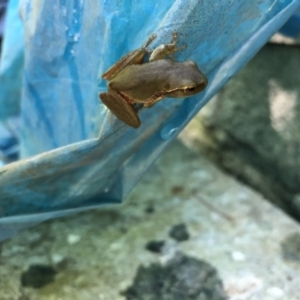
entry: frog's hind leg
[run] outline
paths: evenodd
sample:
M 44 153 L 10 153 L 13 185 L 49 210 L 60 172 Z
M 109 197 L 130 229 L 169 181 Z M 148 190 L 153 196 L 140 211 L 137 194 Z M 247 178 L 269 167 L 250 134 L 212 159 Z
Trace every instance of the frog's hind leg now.
M 140 127 L 141 123 L 138 115 L 133 106 L 129 103 L 123 98 L 115 92 L 111 92 L 109 93 L 101 93 L 100 92 L 99 97 L 102 102 L 114 115 L 128 125 L 134 128 L 136 128 Z
M 174 53 L 182 50 L 186 48 L 186 46 L 181 46 L 183 47 L 176 48 L 177 40 L 178 39 L 177 32 L 173 32 L 173 39 L 171 43 L 169 44 L 163 44 L 154 49 L 149 59 L 149 61 L 152 61 L 160 59 L 164 59 L 167 55 L 174 59 L 173 56 Z
M 124 56 L 107 70 L 102 76 L 102 78 L 106 80 L 110 80 L 113 78 L 121 71 L 126 67 L 130 65 L 137 64 L 142 64 L 144 58 L 146 54 L 151 52 L 153 52 L 147 49 L 147 48 L 152 41 L 156 38 L 156 34 L 152 34 L 149 38 L 147 42 L 140 48 L 132 51 L 130 52 Z

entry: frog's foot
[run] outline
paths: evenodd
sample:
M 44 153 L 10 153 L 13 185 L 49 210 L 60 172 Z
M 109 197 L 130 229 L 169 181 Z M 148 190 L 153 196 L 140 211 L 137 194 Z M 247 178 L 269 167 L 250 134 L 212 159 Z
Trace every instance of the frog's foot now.
M 171 60 L 175 61 L 174 54 L 176 52 L 186 49 L 187 47 L 188 46 L 184 45 L 180 47 L 175 49 L 170 53 L 166 54 L 171 58 Z
M 145 49 L 150 45 L 150 42 L 151 44 L 153 40 L 156 39 L 157 35 L 156 34 L 152 34 L 149 38 L 147 42 L 141 47 Z
M 134 128 L 138 128 L 141 124 L 139 117 L 133 106 L 129 103 L 121 96 L 114 92 L 110 92 L 108 93 L 101 93 L 100 92 L 99 97 L 103 103 L 117 118 L 121 120 L 128 125 Z
M 173 35 L 173 39 L 171 43 L 169 44 L 163 44 L 154 49 L 149 59 L 149 61 L 155 61 L 153 60 L 163 59 L 167 56 L 170 56 L 174 61 L 173 55 L 174 53 L 184 49 L 187 47 L 185 46 L 181 46 L 183 47 L 176 48 L 177 40 L 177 33 L 176 31 L 171 35 Z
M 157 35 L 156 34 L 152 34 L 149 38 L 147 42 L 142 46 L 142 48 L 147 54 L 151 55 L 151 54 L 153 51 L 153 49 L 149 49 L 147 48 L 151 42 L 155 39 L 156 39 Z

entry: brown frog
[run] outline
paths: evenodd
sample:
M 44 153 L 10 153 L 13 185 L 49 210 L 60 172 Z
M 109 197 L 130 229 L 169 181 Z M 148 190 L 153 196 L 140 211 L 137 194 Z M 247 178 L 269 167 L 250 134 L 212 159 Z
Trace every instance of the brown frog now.
M 173 58 L 173 53 L 183 48 L 176 48 L 177 38 L 177 33 L 173 32 L 173 42 L 169 44 L 163 44 L 151 51 L 147 49 L 150 43 L 157 37 L 154 33 L 141 48 L 133 51 L 124 56 L 102 75 L 103 79 L 108 80 L 108 92 L 104 92 L 99 94 L 100 99 L 114 115 L 131 127 L 138 128 L 141 123 L 137 111 L 133 105 L 138 103 L 147 108 L 151 107 L 159 101 L 166 97 L 175 98 L 184 98 L 198 93 L 204 90 L 208 82 L 204 74 L 203 75 L 194 61 L 177 62 Z M 152 53 L 148 62 L 143 62 L 144 58 L 147 53 Z

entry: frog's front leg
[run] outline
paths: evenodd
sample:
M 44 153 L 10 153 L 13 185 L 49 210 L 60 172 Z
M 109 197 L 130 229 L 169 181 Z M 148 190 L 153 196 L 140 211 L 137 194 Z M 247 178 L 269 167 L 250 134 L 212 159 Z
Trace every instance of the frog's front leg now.
M 158 102 L 165 98 L 165 97 L 159 94 L 155 95 L 151 98 L 154 100 L 148 99 L 143 105 L 143 107 L 148 108 L 152 107 L 153 106 Z
M 141 122 L 137 113 L 133 106 L 124 98 L 116 92 L 109 90 L 109 92 L 104 92 L 99 94 L 99 97 L 105 106 L 118 118 L 128 125 L 134 128 L 138 128 L 141 124 Z
M 163 44 L 159 46 L 153 50 L 151 55 L 149 59 L 149 61 L 152 61 L 160 59 L 164 59 L 167 55 L 173 58 L 173 53 L 174 53 L 181 50 L 186 48 L 186 46 L 181 46 L 183 47 L 176 48 L 177 41 L 178 35 L 177 37 L 177 32 L 173 32 L 173 38 L 172 43 L 168 44 Z
M 126 67 L 133 64 L 141 64 L 146 54 L 150 52 L 147 48 L 152 41 L 156 38 L 156 34 L 152 34 L 149 38 L 147 42 L 140 48 L 133 51 L 124 56 L 106 71 L 102 76 L 102 78 L 106 80 L 110 80 L 115 77 L 118 73 Z

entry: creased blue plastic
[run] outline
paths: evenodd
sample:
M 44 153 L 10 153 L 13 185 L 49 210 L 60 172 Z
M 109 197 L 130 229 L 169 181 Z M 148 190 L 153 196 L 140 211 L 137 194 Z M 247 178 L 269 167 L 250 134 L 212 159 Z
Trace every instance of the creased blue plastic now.
M 18 6 L 19 0 L 10 0 L 7 8 L 7 12 L 5 20 L 5 32 L 3 40 L 0 62 L 0 120 L 6 119 L 10 116 L 14 116 L 18 114 L 20 110 L 21 87 L 22 81 L 22 75 L 24 55 L 23 30 L 23 26 L 20 20 Z
M 140 179 L 145 171 L 199 110 L 235 73 L 239 71 L 294 12 L 300 6 L 300 1 L 185 1 L 159 1 L 103 1 L 90 7 L 87 2 L 68 2 L 71 6 L 65 9 L 65 2 L 43 2 L 27 7 L 25 30 L 26 39 L 24 92 L 22 110 L 24 126 L 23 140 L 24 154 L 29 155 L 86 138 L 88 139 L 5 166 L 0 169 L 0 239 L 9 236 L 18 230 L 44 220 L 101 205 L 120 202 Z M 152 108 L 140 110 L 142 126 L 136 130 L 124 125 L 107 112 L 102 105 L 98 106 L 97 91 L 105 89 L 105 82 L 99 81 L 100 89 L 96 88 L 97 76 L 125 53 L 140 46 L 152 32 L 157 32 L 158 38 L 154 45 L 169 41 L 173 30 L 179 31 L 180 44 L 187 44 L 188 48 L 177 56 L 180 61 L 189 58 L 194 59 L 209 79 L 209 85 L 202 94 L 183 100 L 166 99 Z M 65 36 L 69 26 L 64 26 L 64 33 L 60 30 L 66 13 L 69 24 L 81 20 L 80 30 L 72 33 L 71 43 Z M 74 17 L 74 4 L 80 13 Z M 53 40 L 58 34 L 61 45 Z M 38 44 L 43 51 L 37 53 Z M 50 45 L 50 39 L 55 45 Z
M 300 10 L 298 10 L 284 25 L 282 28 L 280 28 L 279 32 L 284 35 L 293 38 L 300 38 Z

